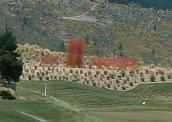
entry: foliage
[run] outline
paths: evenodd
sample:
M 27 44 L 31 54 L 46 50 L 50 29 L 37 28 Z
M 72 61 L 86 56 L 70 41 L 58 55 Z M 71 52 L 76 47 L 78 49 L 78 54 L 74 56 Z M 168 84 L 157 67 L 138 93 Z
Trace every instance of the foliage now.
M 114 68 L 124 69 L 129 68 L 135 70 L 139 67 L 140 60 L 136 58 L 118 58 L 102 57 L 97 57 L 95 56 L 90 58 L 89 66 L 92 67 L 94 65 L 98 67 L 96 68 L 104 68 L 104 66 L 110 69 L 116 69 Z
M 67 57 L 66 60 L 67 58 L 66 64 L 67 62 L 67 66 L 74 67 L 76 67 L 81 68 L 83 65 L 83 57 L 85 50 L 86 42 L 83 40 L 70 40 L 68 43 L 67 53 Z
M 0 37 L 0 46 L 1 44 L 0 53 L 0 71 L 1 79 L 4 79 L 9 82 L 14 81 L 14 82 L 18 82 L 19 80 L 19 78 L 22 73 L 22 61 L 18 59 L 19 56 L 15 51 L 17 47 L 16 42 L 16 37 L 13 36 L 12 31 L 7 28 L 7 24 L 6 26 L 6 32 L 1 34 Z

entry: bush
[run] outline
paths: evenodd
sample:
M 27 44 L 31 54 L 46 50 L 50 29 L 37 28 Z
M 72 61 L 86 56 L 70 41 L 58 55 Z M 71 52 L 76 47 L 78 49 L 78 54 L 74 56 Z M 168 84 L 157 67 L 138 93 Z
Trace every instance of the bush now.
M 172 79 L 172 73 L 167 73 L 167 77 L 168 79 Z
M 87 81 L 86 81 L 88 85 L 89 83 L 88 79 Z
M 97 69 L 96 74 L 99 75 L 100 73 L 99 69 L 98 71 Z
M 120 74 L 121 74 L 122 77 L 125 77 L 126 74 L 124 70 L 122 70 Z
M 116 79 L 116 83 L 119 84 L 120 80 L 118 79 Z
M 158 73 L 162 75 L 166 74 L 164 73 L 166 72 L 162 69 L 158 69 Z
M 83 81 L 83 84 L 85 84 L 85 81 Z
M 107 80 L 110 80 L 110 76 L 107 76 Z
M 37 66 L 35 64 L 34 68 L 37 70 Z
M 89 75 L 91 75 L 91 71 L 89 69 L 88 74 Z
M 143 77 L 143 72 L 142 73 L 141 71 L 140 76 Z
M 42 76 L 39 76 L 39 80 L 42 80 L 43 79 Z
M 102 88 L 105 88 L 105 86 L 106 85 L 102 84 Z
M 93 82 L 93 86 L 96 86 L 97 85 L 96 82 Z
M 134 85 L 132 81 L 128 84 L 130 84 L 130 86 L 134 86 Z
M 109 84 L 108 82 L 107 87 L 110 88 L 111 86 L 110 82 Z
M 97 78 L 97 75 L 95 73 L 94 77 Z
M 117 90 L 117 88 L 115 84 L 114 86 L 114 90 Z
M 70 69 L 69 72 L 72 73 L 73 73 L 73 69 Z
M 158 71 L 156 71 L 156 75 L 160 74 L 158 72 Z
M 162 75 L 161 74 L 160 79 L 161 81 L 165 81 L 165 77 Z
M 49 80 L 49 76 L 47 75 L 45 76 L 46 80 Z
M 123 84 L 122 89 L 122 90 L 126 90 L 126 88 Z
M 121 79 L 121 75 L 118 75 L 117 78 Z
M 134 71 L 132 70 L 129 71 L 130 74 L 134 74 Z
M 32 76 L 30 74 L 28 77 L 28 80 L 32 80 Z
M 116 76 L 116 74 L 110 74 L 111 79 L 114 79 Z
M 153 82 L 157 82 L 155 80 L 155 76 L 156 75 L 152 74 L 150 76 L 150 81 Z
M 127 81 L 129 81 L 129 77 L 127 75 L 126 80 Z
M 123 83 L 126 84 L 128 82 L 125 80 L 123 80 Z
M 107 75 L 108 71 L 106 70 L 104 70 L 104 75 Z
M 54 79 L 57 79 L 57 77 L 58 76 L 54 75 Z
M 149 72 L 149 70 L 147 69 L 145 69 L 145 73 L 148 74 Z
M 139 74 L 139 70 L 136 70 L 136 73 Z
M 80 74 L 83 74 L 83 70 L 80 70 Z
M 145 82 L 145 78 L 143 77 L 141 77 L 141 82 Z

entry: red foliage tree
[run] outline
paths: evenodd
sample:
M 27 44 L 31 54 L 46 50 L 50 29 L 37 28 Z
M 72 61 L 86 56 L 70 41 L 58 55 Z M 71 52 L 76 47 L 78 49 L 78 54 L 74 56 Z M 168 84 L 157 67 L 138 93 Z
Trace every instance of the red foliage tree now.
M 67 65 L 67 66 L 74 67 L 72 68 L 76 67 L 80 68 L 83 67 L 83 57 L 85 50 L 86 42 L 83 40 L 71 40 L 68 42 L 67 55 L 66 61 Z

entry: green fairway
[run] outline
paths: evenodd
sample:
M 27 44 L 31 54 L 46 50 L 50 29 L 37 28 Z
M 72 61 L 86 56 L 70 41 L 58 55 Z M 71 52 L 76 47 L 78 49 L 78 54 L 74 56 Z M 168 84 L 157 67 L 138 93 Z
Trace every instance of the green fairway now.
M 21 95 L 26 98 L 26 100 L 6 101 L 0 101 L 0 109 L 4 116 L 0 116 L 1 120 L 8 121 L 8 116 L 11 115 L 12 120 L 21 121 L 24 116 L 26 121 L 35 121 L 34 119 L 21 114 L 14 111 L 13 110 L 21 111 L 41 118 L 51 122 L 78 122 L 82 121 L 89 122 L 117 122 L 164 122 L 168 122 L 172 121 L 171 117 L 172 107 L 172 83 L 165 84 L 146 84 L 138 86 L 134 90 L 126 92 L 114 91 L 75 83 L 66 81 L 22 81 L 17 84 L 17 92 Z M 47 97 L 43 96 L 45 83 L 47 83 Z M 145 102 L 145 104 L 142 103 Z
M 162 111 L 132 111 L 128 112 L 97 112 L 93 113 L 93 114 L 105 117 L 109 119 L 109 121 L 120 122 L 170 122 L 172 121 L 171 114 L 172 116 L 172 112 Z

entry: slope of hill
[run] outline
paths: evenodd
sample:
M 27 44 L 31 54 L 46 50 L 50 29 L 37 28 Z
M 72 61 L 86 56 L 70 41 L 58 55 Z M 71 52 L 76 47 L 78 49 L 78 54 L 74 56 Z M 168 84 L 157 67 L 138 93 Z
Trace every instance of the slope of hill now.
M 111 3 L 119 3 L 124 4 L 137 3 L 145 7 L 154 7 L 160 9 L 166 9 L 164 10 L 168 9 L 172 9 L 172 5 L 171 7 L 172 1 L 170 0 L 159 0 L 153 1 L 155 0 L 107 0 Z
M 79 38 L 86 39 L 88 42 L 87 54 L 93 55 L 106 56 L 111 56 L 120 55 L 119 43 L 122 44 L 123 49 L 122 50 L 126 57 L 138 57 L 142 59 L 146 63 L 152 63 L 166 65 L 172 65 L 172 43 L 171 39 L 172 35 L 172 21 L 171 14 L 172 16 L 172 11 L 166 11 L 149 8 L 143 8 L 137 4 L 122 5 L 107 3 L 100 0 L 97 2 L 92 2 L 89 0 L 73 0 L 75 1 L 67 0 L 43 0 L 13 0 L 8 2 L 5 0 L 0 1 L 0 28 L 0 32 L 2 32 L 4 28 L 5 18 L 7 18 L 10 26 L 13 30 L 17 37 L 19 43 L 24 43 L 37 44 L 40 46 L 48 48 L 52 50 L 60 51 L 64 51 L 64 42 L 70 39 Z

